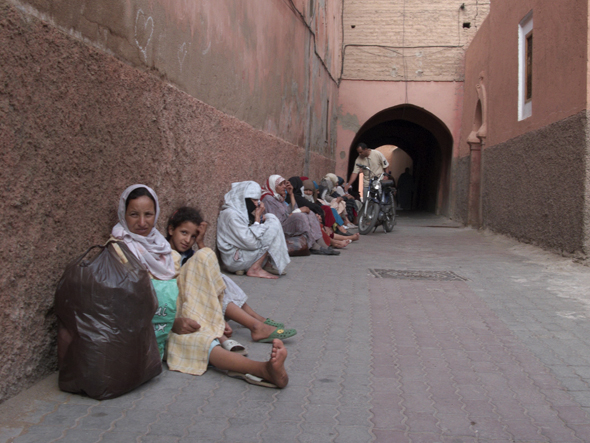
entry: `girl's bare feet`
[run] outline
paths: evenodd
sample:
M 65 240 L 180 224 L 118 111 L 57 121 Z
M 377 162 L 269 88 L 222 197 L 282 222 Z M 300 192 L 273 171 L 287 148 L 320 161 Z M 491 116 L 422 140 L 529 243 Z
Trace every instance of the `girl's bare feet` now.
M 274 326 L 268 325 L 261 322 L 257 322 L 251 329 L 251 336 L 253 341 L 258 341 L 269 337 L 277 328 Z
M 288 383 L 288 377 L 284 365 L 287 355 L 287 350 L 282 341 L 278 339 L 274 339 L 270 358 L 266 364 L 265 370 L 266 374 L 263 378 L 280 388 L 284 388 Z

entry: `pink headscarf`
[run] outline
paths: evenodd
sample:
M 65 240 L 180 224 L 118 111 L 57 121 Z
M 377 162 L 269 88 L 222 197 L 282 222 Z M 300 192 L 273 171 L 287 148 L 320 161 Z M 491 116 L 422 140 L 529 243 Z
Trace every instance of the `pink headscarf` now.
M 276 186 L 286 180 L 286 179 L 279 175 L 272 175 L 266 180 L 265 184 L 262 188 L 263 194 L 262 192 L 261 201 L 265 196 L 269 195 L 277 199 L 278 201 L 283 202 L 285 201 L 284 195 L 281 195 L 276 192 Z
M 111 234 L 115 238 L 124 241 L 130 250 L 142 263 L 153 276 L 160 280 L 171 280 L 176 274 L 175 267 L 170 244 L 155 227 L 152 230 L 147 236 L 138 235 L 130 232 L 125 219 L 126 207 L 126 201 L 130 193 L 138 188 L 143 188 L 147 189 L 154 199 L 156 212 L 154 225 L 157 220 L 160 210 L 157 196 L 153 190 L 147 186 L 139 184 L 135 184 L 127 188 L 122 194 L 120 198 L 118 212 L 119 223 L 113 227 Z

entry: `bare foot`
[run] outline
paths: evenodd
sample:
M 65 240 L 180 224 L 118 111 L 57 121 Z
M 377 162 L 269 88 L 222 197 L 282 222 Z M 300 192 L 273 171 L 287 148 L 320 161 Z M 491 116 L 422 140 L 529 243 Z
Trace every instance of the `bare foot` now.
M 261 322 L 257 322 L 251 330 L 251 336 L 253 341 L 256 341 L 267 338 L 277 329 L 275 326 L 268 325 Z
M 358 241 L 360 237 L 360 234 L 359 233 L 355 233 L 354 235 L 350 237 L 350 240 L 353 241 Z
M 332 240 L 332 246 L 339 249 L 345 248 L 350 242 L 350 240 Z
M 278 339 L 273 339 L 273 346 L 270 358 L 266 364 L 266 373 L 264 379 L 274 384 L 280 388 L 284 388 L 288 383 L 288 377 L 284 365 L 287 355 L 287 351 L 282 341 Z
M 246 275 L 253 277 L 265 278 L 270 279 L 278 279 L 279 277 L 280 276 L 273 275 L 261 268 L 255 268 L 251 267 L 247 272 Z

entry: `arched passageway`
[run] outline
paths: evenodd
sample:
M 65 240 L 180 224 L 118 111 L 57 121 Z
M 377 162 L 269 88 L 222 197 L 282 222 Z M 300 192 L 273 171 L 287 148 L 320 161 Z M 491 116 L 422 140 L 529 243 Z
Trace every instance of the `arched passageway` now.
M 413 173 L 416 186 L 413 208 L 445 215 L 449 214 L 450 172 L 452 156 L 453 139 L 446 125 L 434 115 L 423 109 L 412 105 L 400 105 L 380 112 L 371 117 L 358 131 L 350 147 L 349 155 L 348 176 L 352 172 L 357 155 L 356 148 L 358 143 L 363 142 L 373 149 L 386 145 L 394 145 L 405 151 L 411 158 L 413 162 Z

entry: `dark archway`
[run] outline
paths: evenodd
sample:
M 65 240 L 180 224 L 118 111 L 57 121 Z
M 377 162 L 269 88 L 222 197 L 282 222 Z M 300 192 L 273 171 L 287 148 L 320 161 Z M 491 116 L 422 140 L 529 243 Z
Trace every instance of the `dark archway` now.
M 453 139 L 446 125 L 437 117 L 421 108 L 411 105 L 400 105 L 380 112 L 371 117 L 358 131 L 350 147 L 349 156 L 348 175 L 352 172 L 357 155 L 356 149 L 357 143 L 364 142 L 372 149 L 388 144 L 394 145 L 405 151 L 412 159 L 414 166 L 413 174 L 417 185 L 414 208 L 445 215 L 449 214 L 450 173 L 453 143 Z

